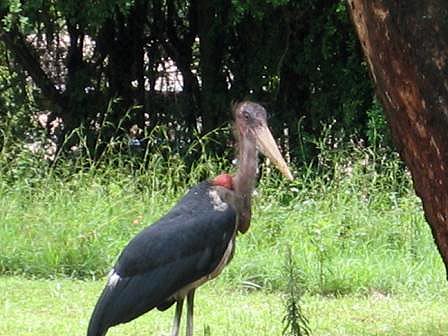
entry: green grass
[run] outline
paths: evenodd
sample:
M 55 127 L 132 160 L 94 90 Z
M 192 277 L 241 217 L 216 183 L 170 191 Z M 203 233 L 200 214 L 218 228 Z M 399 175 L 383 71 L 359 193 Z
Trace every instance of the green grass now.
M 277 200 L 263 201 L 260 194 L 255 206 L 253 223 L 248 234 L 238 237 L 236 254 L 230 272 L 226 274 L 226 280 L 235 282 L 250 281 L 267 288 L 280 288 L 283 284 L 281 269 L 285 248 L 289 243 L 293 248 L 297 264 L 303 274 L 305 288 L 311 293 L 338 294 L 367 291 L 373 288 L 385 292 L 393 292 L 404 286 L 416 289 L 430 285 L 433 280 L 444 277 L 443 269 L 417 200 L 410 194 L 393 200 L 389 206 L 382 205 L 378 208 L 374 200 L 369 201 L 358 198 L 356 194 L 338 195 L 333 194 L 317 199 L 295 200 L 284 206 Z M 123 178 L 119 181 L 110 180 L 106 183 L 93 179 L 83 182 L 81 177 L 68 182 L 49 186 L 25 195 L 22 189 L 5 191 L 0 199 L 0 272 L 5 274 L 47 277 L 65 275 L 81 278 L 95 276 L 100 277 L 107 272 L 119 252 L 131 237 L 162 215 L 180 195 L 166 195 L 161 192 L 140 191 L 131 179 Z
M 364 294 L 376 291 L 390 295 L 408 291 L 430 291 L 435 289 L 433 284 L 445 278 L 444 269 L 421 209 L 420 202 L 413 192 L 409 177 L 395 158 L 388 160 L 369 150 L 355 147 L 348 151 L 330 152 L 315 166 L 295 171 L 296 181 L 289 183 L 278 177 L 270 167 L 264 167 L 255 199 L 252 226 L 247 234 L 238 237 L 235 257 L 229 270 L 221 276 L 227 284 L 237 285 L 243 282 L 260 286 L 266 290 L 282 290 L 286 284 L 282 270 L 286 247 L 291 246 L 303 282 L 302 286 L 306 293 L 328 295 Z M 59 170 L 31 171 L 24 175 L 17 162 L 0 174 L 0 274 L 30 277 L 51 278 L 65 276 L 80 279 L 100 278 L 107 273 L 122 248 L 136 233 L 162 216 L 182 195 L 188 186 L 194 184 L 207 171 L 209 176 L 217 175 L 224 165 L 218 160 L 204 156 L 198 160 L 192 174 L 188 174 L 180 158 L 175 155 L 168 160 L 154 154 L 148 164 L 136 168 L 122 159 L 115 164 L 101 164 L 90 169 L 70 168 L 63 161 Z
M 296 180 L 290 184 L 279 177 L 268 164 L 262 167 L 262 177 L 254 199 L 253 220 L 248 234 L 238 236 L 235 257 L 219 278 L 199 290 L 196 334 L 203 335 L 209 326 L 212 335 L 281 335 L 284 312 L 284 292 L 289 280 L 283 270 L 287 248 L 291 248 L 304 296 L 304 309 L 314 335 L 443 335 L 448 327 L 444 312 L 448 300 L 445 270 L 424 217 L 419 200 L 414 194 L 409 176 L 394 155 L 358 146 L 323 151 L 316 163 L 307 167 L 293 168 Z M 83 157 L 74 161 L 60 161 L 56 168 L 50 168 L 25 152 L 13 158 L 0 155 L 0 335 L 83 335 L 92 309 L 108 272 L 119 252 L 136 233 L 162 216 L 185 192 L 187 188 L 206 176 L 214 176 L 227 167 L 223 161 L 203 154 L 194 164 L 190 173 L 182 158 L 174 153 L 167 159 L 157 153 L 146 156 L 143 165 L 124 155 L 94 163 Z M 114 329 L 109 335 L 167 334 L 173 313 L 154 312 L 130 324 Z
M 303 308 L 308 316 L 313 335 L 355 335 L 391 335 L 396 336 L 415 335 L 446 335 L 448 324 L 446 317 L 446 307 L 448 303 L 446 283 L 438 283 L 439 290 L 431 295 L 408 294 L 389 295 L 373 292 L 368 295 L 351 295 L 340 297 L 305 296 Z M 74 335 L 85 335 L 89 318 L 95 302 L 103 285 L 103 281 L 85 281 L 64 279 L 50 280 L 33 280 L 14 277 L 0 277 L 0 290 L 2 297 L 0 304 L 0 336 L 19 335 L 23 336 Z M 204 330 L 210 327 L 210 335 L 216 336 L 241 335 L 281 335 L 284 310 L 282 294 L 264 291 L 246 291 L 240 287 L 234 288 L 217 281 L 207 284 L 198 291 L 196 296 L 195 335 L 204 335 Z M 112 328 L 108 335 L 167 335 L 170 330 L 173 308 L 165 312 L 153 311 L 130 323 Z

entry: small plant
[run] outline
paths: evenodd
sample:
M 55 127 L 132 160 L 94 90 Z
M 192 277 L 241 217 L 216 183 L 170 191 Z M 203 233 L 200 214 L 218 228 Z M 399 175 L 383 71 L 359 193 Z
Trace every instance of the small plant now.
M 283 270 L 284 276 L 287 280 L 285 304 L 285 315 L 283 319 L 284 328 L 282 334 L 284 336 L 308 336 L 312 334 L 308 324 L 308 320 L 302 311 L 301 302 L 302 291 L 299 286 L 300 278 L 292 253 L 292 248 L 288 245 L 286 252 L 285 262 Z
M 206 336 L 211 336 L 211 329 L 209 325 L 208 324 L 204 326 L 203 335 Z

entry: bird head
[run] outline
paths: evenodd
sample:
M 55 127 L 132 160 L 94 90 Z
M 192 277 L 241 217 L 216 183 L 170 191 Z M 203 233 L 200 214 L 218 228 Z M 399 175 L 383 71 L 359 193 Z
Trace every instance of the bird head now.
M 262 154 L 269 158 L 271 161 L 284 176 L 292 181 L 293 177 L 285 161 L 280 152 L 267 124 L 267 114 L 265 109 L 260 105 L 256 103 L 246 101 L 238 104 L 235 107 L 235 123 L 240 137 L 254 137 L 258 148 Z

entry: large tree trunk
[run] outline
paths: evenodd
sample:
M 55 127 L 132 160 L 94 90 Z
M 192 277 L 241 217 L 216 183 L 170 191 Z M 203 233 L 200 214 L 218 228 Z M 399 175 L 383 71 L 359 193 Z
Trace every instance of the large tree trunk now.
M 426 218 L 431 227 L 434 238 L 448 271 L 448 63 L 448 0 L 348 0 L 352 16 L 377 89 L 377 93 L 385 109 L 396 145 L 403 159 L 411 171 L 416 192 L 422 200 Z

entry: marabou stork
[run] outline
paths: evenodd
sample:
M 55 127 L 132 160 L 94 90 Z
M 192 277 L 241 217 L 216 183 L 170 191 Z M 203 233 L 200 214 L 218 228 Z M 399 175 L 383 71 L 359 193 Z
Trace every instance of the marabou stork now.
M 171 336 L 178 336 L 184 298 L 187 297 L 187 336 L 192 336 L 193 328 L 193 304 L 195 289 L 207 281 L 218 276 L 224 267 L 231 260 L 234 250 L 237 231 L 244 233 L 248 230 L 251 218 L 251 198 L 255 185 L 258 167 L 258 150 L 268 157 L 289 180 L 293 178 L 267 126 L 265 108 L 253 102 L 242 102 L 234 107 L 235 124 L 235 134 L 239 141 L 238 169 L 235 175 L 223 174 L 194 186 L 166 215 L 134 237 L 123 250 L 109 275 L 107 284 L 98 300 L 90 320 L 87 336 L 104 336 L 109 328 L 118 324 L 128 322 L 155 308 L 163 311 L 176 303 L 176 307 Z

